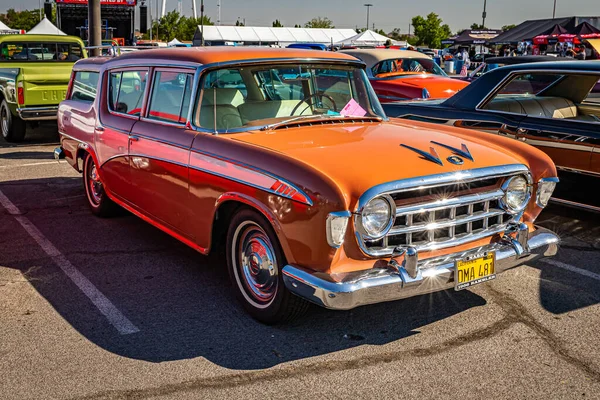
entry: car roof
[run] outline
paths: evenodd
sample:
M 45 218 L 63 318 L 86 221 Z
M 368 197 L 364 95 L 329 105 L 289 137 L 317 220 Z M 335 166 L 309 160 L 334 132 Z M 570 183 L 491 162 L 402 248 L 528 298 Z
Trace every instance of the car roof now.
M 76 36 L 64 35 L 42 34 L 22 34 L 18 35 L 12 34 L 5 35 L 0 35 L 0 42 L 9 41 L 18 43 L 35 42 L 73 42 L 84 43 L 80 38 Z
M 354 56 L 364 61 L 368 68 L 371 68 L 382 61 L 393 59 L 405 58 L 430 59 L 430 57 L 420 52 L 408 50 L 386 49 L 354 49 L 350 50 L 341 50 L 338 52 Z
M 216 46 L 212 47 L 180 47 L 160 48 L 129 52 L 120 56 L 104 60 L 105 65 L 115 66 L 133 64 L 161 62 L 167 61 L 176 66 L 180 64 L 197 64 L 204 65 L 228 62 L 243 62 L 248 61 L 298 59 L 310 61 L 331 61 L 350 62 L 356 64 L 362 64 L 353 57 L 335 52 L 324 52 L 320 50 L 256 47 L 243 47 Z
M 600 75 L 600 61 L 563 61 L 559 62 L 549 62 L 529 63 L 506 66 L 494 69 L 486 73 L 450 98 L 443 103 L 443 106 L 448 107 L 464 109 L 474 109 L 505 77 L 514 72 L 525 71 L 529 71 L 555 73 L 559 74 L 565 72 L 571 73 L 584 72 L 589 72 Z
M 523 56 L 501 57 L 486 57 L 486 63 L 491 64 L 497 64 L 512 65 L 528 63 L 541 62 L 569 61 L 573 61 L 573 59 L 565 57 L 541 56 Z

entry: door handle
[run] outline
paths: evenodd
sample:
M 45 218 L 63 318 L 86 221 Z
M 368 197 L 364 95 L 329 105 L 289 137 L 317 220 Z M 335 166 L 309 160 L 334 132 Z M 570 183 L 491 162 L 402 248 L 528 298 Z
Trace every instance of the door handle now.
M 105 128 L 104 130 L 104 127 L 100 126 L 96 126 L 95 129 L 98 132 L 104 132 Z
M 139 141 L 140 138 L 138 137 L 140 136 L 130 135 L 129 138 L 132 141 Z

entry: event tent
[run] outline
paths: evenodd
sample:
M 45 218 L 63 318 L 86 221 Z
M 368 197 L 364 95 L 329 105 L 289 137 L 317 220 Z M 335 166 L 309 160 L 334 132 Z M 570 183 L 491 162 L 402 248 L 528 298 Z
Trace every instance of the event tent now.
M 63 35 L 67 35 L 50 22 L 45 16 L 39 23 L 25 34 L 46 34 Z
M 284 46 L 294 43 L 314 43 L 329 44 L 338 42 L 356 35 L 355 29 L 323 29 L 311 28 L 259 27 L 217 26 L 204 26 L 204 33 L 199 25 L 193 39 L 193 43 L 196 47 L 201 44 L 202 36 L 206 45 L 240 44 L 249 45 L 271 45 L 276 44 Z
M 0 34 L 17 34 L 21 32 L 18 30 L 9 28 L 8 26 L 0 21 Z
M 380 46 L 384 44 L 389 41 L 394 45 L 406 45 L 406 42 L 398 42 L 371 30 L 366 30 L 362 32 L 351 37 L 335 43 L 335 45 L 346 46 Z
M 464 30 L 461 34 L 444 40 L 442 42 L 443 45 L 477 45 L 484 44 L 495 38 L 503 32 L 500 30 Z
M 546 31 L 553 28 L 557 24 L 565 28 L 569 31 L 573 31 L 576 26 L 584 22 L 587 22 L 591 25 L 600 28 L 600 17 L 574 17 L 570 17 L 550 19 L 532 20 L 525 21 L 516 27 L 499 35 L 499 36 L 489 41 L 493 44 L 517 44 L 522 41 L 531 40 L 535 37 L 542 34 Z

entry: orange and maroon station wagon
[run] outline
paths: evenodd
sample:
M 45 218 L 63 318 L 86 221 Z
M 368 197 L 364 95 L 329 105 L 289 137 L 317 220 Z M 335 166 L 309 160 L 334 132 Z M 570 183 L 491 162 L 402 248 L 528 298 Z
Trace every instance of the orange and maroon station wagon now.
M 453 288 L 460 290 L 495 278 L 501 272 L 536 259 L 556 255 L 559 237 L 533 223 L 547 204 L 557 182 L 555 166 L 546 154 L 521 142 L 476 131 L 405 120 L 387 119 L 365 72 L 365 64 L 346 54 L 305 50 L 254 48 L 171 48 L 135 52 L 113 58 L 94 58 L 76 62 L 65 101 L 60 104 L 58 117 L 61 145 L 54 153 L 82 173 L 87 201 L 93 214 L 107 218 L 120 206 L 203 254 L 225 247 L 227 265 L 235 292 L 247 311 L 260 321 L 271 323 L 297 316 L 311 303 L 341 310 Z

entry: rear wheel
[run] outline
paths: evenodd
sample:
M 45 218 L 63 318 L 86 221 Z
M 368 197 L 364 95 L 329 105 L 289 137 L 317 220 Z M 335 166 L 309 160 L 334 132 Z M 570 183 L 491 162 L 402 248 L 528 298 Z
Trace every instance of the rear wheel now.
M 97 167 L 91 154 L 87 153 L 84 158 L 83 179 L 88 204 L 93 214 L 102 217 L 108 217 L 113 216 L 118 212 L 118 207 L 105 193 L 103 184 L 98 173 Z
M 227 237 L 227 259 L 229 274 L 237 296 L 249 314 L 261 322 L 269 324 L 291 320 L 303 314 L 308 308 L 308 302 L 292 294 L 284 285 L 281 271 L 286 262 L 275 234 L 269 223 L 258 213 L 249 209 L 241 209 L 231 220 Z
M 0 105 L 0 129 L 2 133 L 3 138 L 8 142 L 20 142 L 24 139 L 26 131 L 26 124 L 23 120 L 18 117 L 13 116 L 8 106 L 8 103 L 3 99 Z

